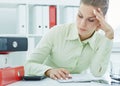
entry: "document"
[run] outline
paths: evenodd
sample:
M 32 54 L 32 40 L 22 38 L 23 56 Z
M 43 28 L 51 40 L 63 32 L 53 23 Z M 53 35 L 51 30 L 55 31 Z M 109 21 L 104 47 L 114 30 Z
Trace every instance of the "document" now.
M 95 77 L 90 74 L 71 74 L 72 78 L 64 80 L 65 79 L 59 79 L 56 81 L 63 83 L 76 82 L 84 83 L 89 82 L 95 82 L 99 83 L 108 84 L 108 82 L 105 78 L 101 77 Z

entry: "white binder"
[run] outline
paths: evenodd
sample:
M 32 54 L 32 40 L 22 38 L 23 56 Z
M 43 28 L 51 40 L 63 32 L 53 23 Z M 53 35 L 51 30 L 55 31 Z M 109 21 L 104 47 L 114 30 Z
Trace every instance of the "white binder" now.
M 21 34 L 26 34 L 27 32 L 27 27 L 26 29 L 27 25 L 27 18 L 26 5 L 18 5 L 18 33 Z
M 49 26 L 50 23 L 49 16 L 50 15 L 49 10 L 49 6 L 43 6 L 43 34 L 44 34 L 48 31 L 50 27 L 49 28 L 50 24 Z
M 74 9 L 71 7 L 65 7 L 64 12 L 64 18 L 65 16 L 64 21 L 66 23 L 72 23 L 73 21 L 73 14 L 74 10 L 73 12 Z
M 43 6 L 35 6 L 34 8 L 34 12 L 33 16 L 34 14 L 33 18 L 34 24 L 33 23 L 34 30 L 33 30 L 35 34 L 40 35 L 42 36 L 43 34 Z
M 73 7 L 67 6 L 69 7 L 65 7 L 64 10 L 64 23 L 71 23 L 76 22 L 77 10 L 79 8 L 75 7 Z

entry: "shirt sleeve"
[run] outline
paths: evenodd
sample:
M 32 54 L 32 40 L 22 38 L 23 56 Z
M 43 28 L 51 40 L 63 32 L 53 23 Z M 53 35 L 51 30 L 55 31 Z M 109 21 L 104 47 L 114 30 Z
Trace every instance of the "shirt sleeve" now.
M 49 32 L 42 38 L 37 46 L 29 56 L 28 60 L 26 60 L 25 65 L 25 75 L 44 75 L 45 71 L 51 68 L 52 67 L 43 64 L 43 63 L 45 60 L 50 54 L 53 44 L 53 36 L 54 38 L 53 34 L 53 30 Z
M 105 73 L 107 69 L 109 61 L 112 48 L 113 42 L 113 41 L 105 37 L 104 39 L 103 37 L 102 43 L 101 41 L 100 46 L 96 52 L 95 56 L 92 60 L 90 67 L 90 70 L 93 75 L 97 77 L 103 76 Z

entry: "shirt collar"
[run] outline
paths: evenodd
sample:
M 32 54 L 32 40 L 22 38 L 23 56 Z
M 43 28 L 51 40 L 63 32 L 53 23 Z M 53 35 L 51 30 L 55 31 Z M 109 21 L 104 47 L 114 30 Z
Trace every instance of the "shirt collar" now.
M 95 49 L 96 47 L 95 48 L 96 43 L 95 45 L 96 41 L 95 43 L 97 36 L 96 32 L 95 32 L 92 37 L 83 41 L 82 42 L 83 45 L 89 44 L 92 49 L 95 50 L 97 49 Z
M 94 45 L 96 45 L 97 33 L 96 31 L 90 39 L 89 37 L 89 42 L 88 40 L 90 47 L 94 50 L 96 50 L 96 46 Z
M 75 23 L 74 23 L 70 25 L 68 29 L 67 34 L 66 40 L 75 40 L 79 38 L 77 28 Z
M 95 50 L 95 45 L 96 41 L 95 43 L 97 36 L 97 32 L 94 33 L 92 37 L 83 41 L 80 40 L 79 37 L 77 28 L 75 23 L 73 24 L 71 24 L 69 28 L 68 28 L 66 40 L 74 40 L 78 39 L 80 42 L 80 43 L 84 45 L 85 44 L 89 43 L 90 47 L 94 50 Z

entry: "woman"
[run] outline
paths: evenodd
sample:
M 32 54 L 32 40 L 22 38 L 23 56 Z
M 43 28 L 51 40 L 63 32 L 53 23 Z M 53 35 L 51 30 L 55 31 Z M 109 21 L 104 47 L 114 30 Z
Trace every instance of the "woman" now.
M 27 75 L 45 75 L 53 79 L 65 79 L 69 78 L 71 73 L 81 73 L 86 70 L 89 69 L 94 76 L 102 76 L 105 72 L 107 68 L 109 61 L 112 45 L 112 41 L 114 34 L 112 27 L 105 21 L 105 15 L 107 11 L 108 7 L 108 0 L 81 0 L 80 6 L 78 12 L 77 19 L 76 23 L 68 24 L 61 25 L 53 27 L 41 40 L 37 47 L 35 49 L 30 55 L 30 57 L 27 61 L 25 65 L 25 71 Z M 104 35 L 99 33 L 98 30 L 102 30 L 105 34 Z

